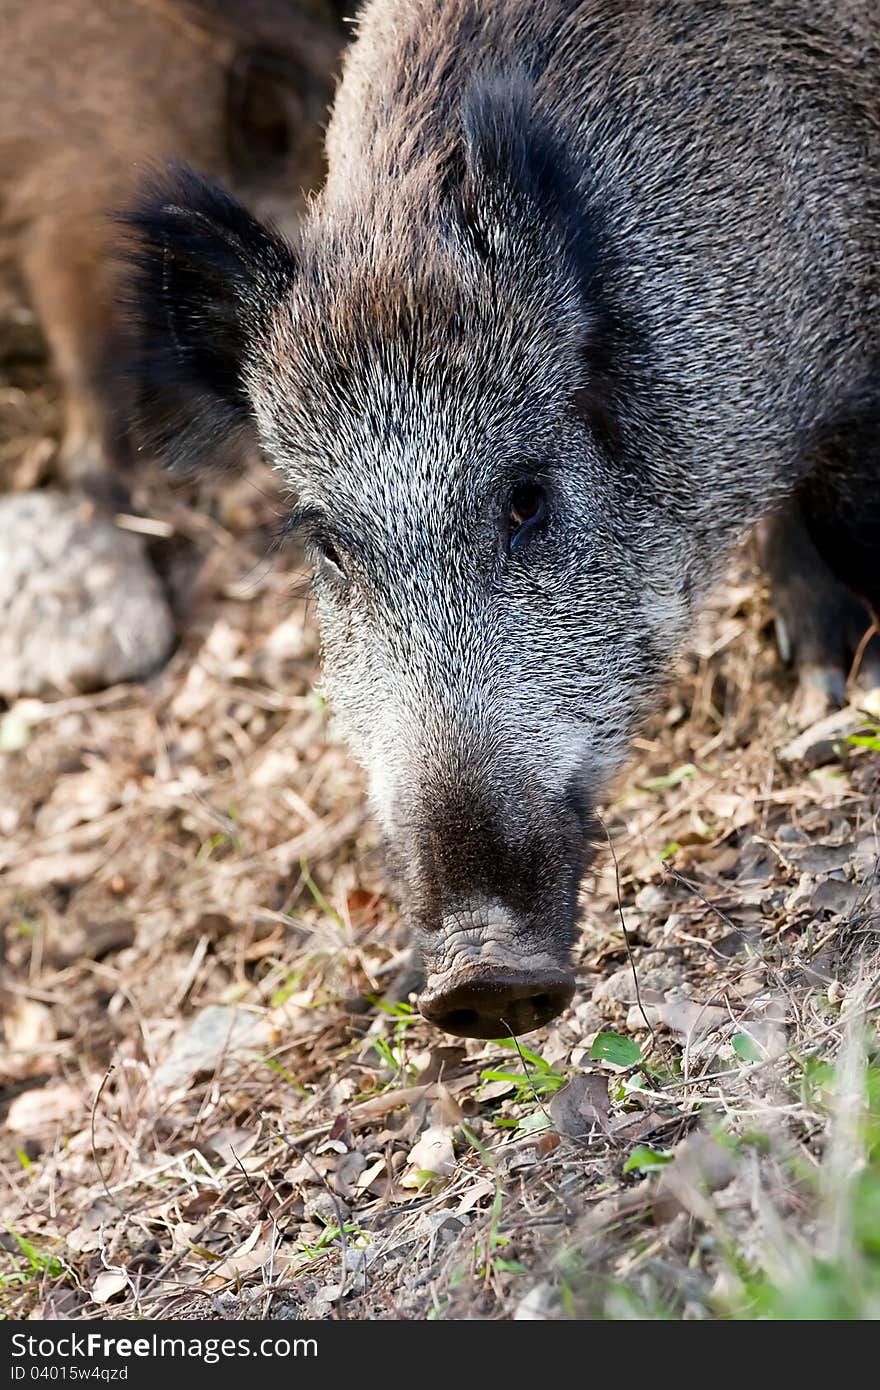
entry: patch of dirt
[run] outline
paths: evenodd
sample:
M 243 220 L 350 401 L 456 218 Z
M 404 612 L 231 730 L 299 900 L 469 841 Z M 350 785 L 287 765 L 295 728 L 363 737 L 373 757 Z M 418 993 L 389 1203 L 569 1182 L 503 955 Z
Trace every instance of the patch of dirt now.
M 719 1231 L 747 1263 L 777 1228 L 807 1230 L 816 1207 L 801 1173 L 823 1161 L 829 1117 L 806 1082 L 811 1060 L 834 1058 L 848 1017 L 877 1029 L 879 747 L 873 717 L 858 703 L 844 734 L 789 753 L 799 727 L 790 677 L 777 667 L 764 588 L 746 554 L 705 612 L 662 709 L 636 741 L 632 763 L 603 812 L 614 846 L 585 888 L 576 998 L 563 1019 L 511 1046 L 450 1040 L 403 1006 L 395 1012 L 374 1005 L 406 959 L 361 781 L 317 692 L 317 642 L 301 560 L 274 547 L 284 507 L 268 470 L 256 464 L 238 481 L 175 488 L 155 477 L 138 483 L 134 497 L 179 611 L 180 648 L 153 682 L 55 701 L 21 700 L 0 716 L 0 916 L 4 946 L 0 1059 L 0 1284 L 6 1315 L 76 1317 L 551 1318 L 612 1308 L 608 1286 L 638 1290 L 647 1273 L 678 1316 L 707 1316 L 723 1302 Z M 58 426 L 51 393 L 38 374 L 0 389 L 0 458 L 14 487 L 39 482 Z

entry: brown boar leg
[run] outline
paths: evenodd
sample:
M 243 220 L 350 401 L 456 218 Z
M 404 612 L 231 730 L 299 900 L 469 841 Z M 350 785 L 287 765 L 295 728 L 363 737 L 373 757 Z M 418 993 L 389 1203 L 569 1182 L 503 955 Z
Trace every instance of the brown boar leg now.
M 120 345 L 113 323 L 111 277 L 98 224 L 54 216 L 32 226 L 23 268 L 33 305 L 40 318 L 65 399 L 65 422 L 57 469 L 66 484 L 86 489 L 102 500 L 116 506 L 126 494 L 119 471 L 127 456 L 127 439 L 123 424 L 125 380 L 118 367 Z
M 785 509 L 761 522 L 758 533 L 762 562 L 770 580 L 778 646 L 784 662 L 795 665 L 803 688 L 818 690 L 832 704 L 844 703 L 846 682 L 854 657 L 871 623 L 871 615 L 865 603 L 846 588 L 819 553 L 807 527 L 798 501 L 792 501 Z M 880 639 L 873 637 L 863 649 L 859 671 L 859 683 L 867 686 L 880 685 Z

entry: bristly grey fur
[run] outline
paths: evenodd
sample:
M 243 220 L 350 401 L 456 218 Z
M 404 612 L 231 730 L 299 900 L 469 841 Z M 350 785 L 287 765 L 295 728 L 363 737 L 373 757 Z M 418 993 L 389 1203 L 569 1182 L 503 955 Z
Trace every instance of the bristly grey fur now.
M 440 970 L 503 916 L 507 950 L 567 957 L 598 794 L 625 755 L 631 730 L 653 701 L 694 608 L 732 547 L 759 518 L 825 474 L 831 510 L 858 490 L 873 518 L 880 515 L 877 421 L 880 414 L 880 10 L 867 0 L 591 0 L 375 0 L 364 9 L 328 134 L 330 181 L 316 202 L 271 311 L 252 319 L 236 365 L 261 442 L 313 523 L 327 687 L 370 783 L 430 969 Z M 521 548 L 509 544 L 511 490 L 525 478 L 542 487 L 547 513 Z

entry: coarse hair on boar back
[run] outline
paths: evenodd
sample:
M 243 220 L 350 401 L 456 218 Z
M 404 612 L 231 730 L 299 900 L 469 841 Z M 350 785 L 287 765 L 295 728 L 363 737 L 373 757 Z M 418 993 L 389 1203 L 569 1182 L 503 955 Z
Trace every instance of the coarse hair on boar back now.
M 684 1 L 374 0 L 363 13 L 328 129 L 329 178 L 292 250 L 219 195 L 195 185 L 141 213 L 154 391 L 190 389 L 198 425 L 183 411 L 177 455 L 251 426 L 288 485 L 314 560 L 326 689 L 368 777 L 426 975 L 420 1008 L 449 1032 L 491 1037 L 535 1027 L 561 1010 L 574 990 L 569 958 L 581 879 L 592 854 L 597 801 L 657 693 L 695 607 L 734 544 L 764 515 L 797 536 L 797 567 L 815 606 L 829 613 L 844 580 L 877 605 L 875 516 L 879 515 L 880 13 L 863 0 L 725 0 L 699 6 Z M 802 559 L 821 552 L 827 565 L 820 585 Z M 796 647 L 804 634 L 802 597 L 792 605 Z

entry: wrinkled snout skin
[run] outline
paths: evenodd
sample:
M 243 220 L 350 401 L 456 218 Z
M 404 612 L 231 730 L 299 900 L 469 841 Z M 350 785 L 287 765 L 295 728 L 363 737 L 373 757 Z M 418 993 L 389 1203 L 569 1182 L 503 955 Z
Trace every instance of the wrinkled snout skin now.
M 818 473 L 823 509 L 880 514 L 878 269 L 880 254 L 880 13 L 865 0 L 731 0 L 707 6 L 680 0 L 371 0 L 348 53 L 328 135 L 329 177 L 293 249 L 215 189 L 183 178 L 143 210 L 140 298 L 153 395 L 162 400 L 166 453 L 187 462 L 254 428 L 291 495 L 291 528 L 303 534 L 312 560 L 327 693 L 344 735 L 368 773 L 370 794 L 426 978 L 419 1006 L 442 1030 L 470 1037 L 507 1037 L 549 1022 L 570 1000 L 579 889 L 595 843 L 595 809 L 638 724 L 653 707 L 698 603 L 737 544 L 764 514 L 787 504 Z
M 575 985 L 569 958 L 575 935 L 578 889 L 590 850 L 586 812 L 576 795 L 557 801 L 533 786 L 518 814 L 505 814 L 504 805 L 465 782 L 436 796 L 405 821 L 395 819 L 389 841 L 389 860 L 398 866 L 401 899 L 426 979 L 417 1004 L 424 1016 L 448 1033 L 493 1039 L 531 1031 L 554 1018 L 570 1001 Z M 509 770 L 504 787 L 512 792 Z

